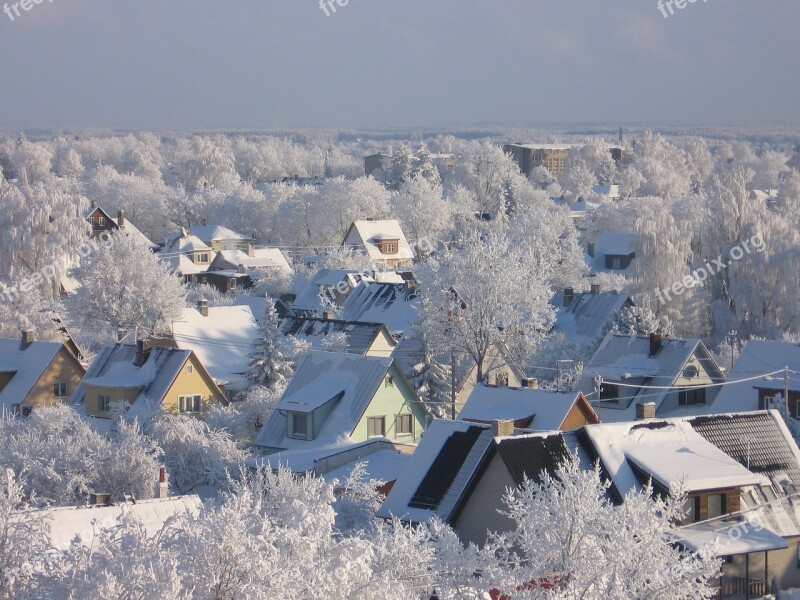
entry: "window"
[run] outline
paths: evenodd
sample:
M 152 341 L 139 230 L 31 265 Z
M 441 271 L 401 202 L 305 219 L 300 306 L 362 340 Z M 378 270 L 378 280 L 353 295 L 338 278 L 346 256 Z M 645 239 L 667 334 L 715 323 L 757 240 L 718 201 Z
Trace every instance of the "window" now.
M 692 523 L 697 521 L 699 498 L 697 497 L 691 497 L 686 499 L 683 506 L 684 518 L 684 523 Z
M 498 372 L 496 376 L 496 385 L 500 387 L 508 387 L 508 382 L 509 380 L 507 372 Z
M 397 416 L 396 423 L 396 435 L 413 435 L 413 418 L 411 414 L 403 414 Z
M 98 396 L 98 407 L 100 412 L 110 412 L 110 397 L 106 395 L 100 394 Z
M 98 219 L 98 226 L 103 227 L 105 226 L 105 217 L 101 216 L 99 216 Z
M 179 396 L 179 411 L 182 413 L 200 413 L 202 409 L 202 399 L 201 395 L 195 395 L 191 396 Z
M 394 381 L 392 376 L 388 375 L 387 375 L 385 379 L 385 387 L 394 387 Z
M 196 255 L 197 257 L 197 263 L 206 263 L 209 261 L 209 257 L 208 253 L 201 253 Z
M 290 413 L 290 424 L 291 428 L 290 437 L 298 439 L 308 439 L 308 415 L 304 413 Z
M 65 382 L 54 383 L 53 389 L 53 393 L 54 397 L 59 398 L 63 398 L 67 396 L 67 383 Z
M 693 388 L 686 388 L 679 391 L 679 405 L 685 406 L 701 404 L 705 404 L 706 397 L 705 396 L 706 388 L 701 388 L 697 389 Z
M 617 385 L 609 383 L 603 382 L 601 389 L 600 396 L 600 401 L 611 402 L 617 403 L 620 396 L 620 389 Z
M 187 366 L 186 373 L 189 374 L 193 374 L 193 366 L 194 365 L 190 364 Z
M 711 519 L 721 516 L 725 513 L 725 496 L 721 494 L 708 495 L 708 518 Z
M 622 267 L 622 263 L 620 258 L 616 257 L 612 257 L 611 260 L 611 268 L 614 269 L 621 269 Z
M 385 437 L 385 417 L 369 417 L 368 420 L 368 437 Z
M 387 243 L 384 247 L 384 253 L 387 254 L 393 254 L 395 251 L 395 245 L 391 243 Z

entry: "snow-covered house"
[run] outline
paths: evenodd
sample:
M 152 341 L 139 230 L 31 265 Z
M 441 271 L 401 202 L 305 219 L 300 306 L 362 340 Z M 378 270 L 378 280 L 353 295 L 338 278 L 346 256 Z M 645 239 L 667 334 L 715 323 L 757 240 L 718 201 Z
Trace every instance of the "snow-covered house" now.
M 598 184 L 593 187 L 593 192 L 598 196 L 600 196 L 609 200 L 618 200 L 621 198 L 620 187 L 618 184 Z
M 207 246 L 211 247 L 214 252 L 219 252 L 223 250 L 239 250 L 246 253 L 255 241 L 253 238 L 234 231 L 222 226 L 216 225 L 207 225 L 194 226 L 189 228 L 188 233 L 204 242 Z
M 206 272 L 214 258 L 214 252 L 211 247 L 197 237 L 183 230 L 180 234 L 172 238 L 161 254 L 169 265 L 174 273 L 183 277 L 185 281 L 197 283 L 201 282 L 202 274 Z
M 33 331 L 25 331 L 19 339 L 0 338 L 0 413 L 6 415 L 18 413 L 24 414 L 37 406 L 65 403 L 78 386 L 85 370 L 78 360 L 63 343 L 53 342 L 35 341 Z
M 655 334 L 648 336 L 631 336 L 609 333 L 585 369 L 576 388 L 588 398 L 603 422 L 631 421 L 645 413 L 661 417 L 719 412 L 725 409 L 715 401 L 721 385 L 727 378 L 702 341 L 695 339 L 674 339 Z
M 238 249 L 230 250 L 219 250 L 208 269 L 209 272 L 220 271 L 246 271 L 259 270 L 272 271 L 285 275 L 292 275 L 292 269 L 285 255 L 277 248 L 256 248 L 251 245 L 246 252 Z
M 390 356 L 398 343 L 383 323 L 370 323 L 321 318 L 287 317 L 281 321 L 280 330 L 282 334 L 308 343 L 312 349 L 321 350 L 331 350 L 366 356 Z
M 195 307 L 185 308 L 181 317 L 173 322 L 171 335 L 163 340 L 154 341 L 155 344 L 192 351 L 206 369 L 229 400 L 249 386 L 246 378 L 249 368 L 250 352 L 259 334 L 257 320 L 249 306 L 244 305 L 209 307 L 207 301 L 201 299 Z
M 374 281 L 370 273 L 354 270 L 332 269 L 323 268 L 316 271 L 314 275 L 302 287 L 291 305 L 291 311 L 296 316 L 319 316 L 324 312 L 341 306 L 361 281 Z
M 70 399 L 70 405 L 82 409 L 88 417 L 111 418 L 114 402 L 126 402 L 131 405 L 139 402 L 148 402 L 166 412 L 196 415 L 201 413 L 212 403 L 228 403 L 225 396 L 194 352 L 190 350 L 160 347 L 152 347 L 148 341 L 139 340 L 136 345 L 118 343 L 105 345 L 98 354 Z
M 599 423 L 599 418 L 583 394 L 579 392 L 560 392 L 524 387 L 518 388 L 480 385 L 474 388 L 458 416 L 459 420 L 490 425 L 494 421 L 513 420 L 515 431 L 540 432 L 563 430 L 575 430 L 584 425 Z
M 260 462 L 274 468 L 283 464 L 296 471 L 313 470 L 316 462 L 374 440 L 405 444 L 416 444 L 425 428 L 427 412 L 405 376 L 392 358 L 370 357 L 339 353 L 311 351 L 301 360 L 291 381 L 255 441 L 255 445 L 267 454 Z
M 635 258 L 636 241 L 634 233 L 624 232 L 603 232 L 596 241 L 589 244 L 587 252 L 587 263 L 593 272 L 626 272 Z
M 788 342 L 757 340 L 751 340 L 746 343 L 728 376 L 730 382 L 743 381 L 725 386 L 719 393 L 717 403 L 728 410 L 744 411 L 749 410 L 761 410 L 778 407 L 776 400 L 778 396 L 782 398 L 788 392 L 788 412 L 794 418 L 800 417 L 800 385 L 796 373 L 800 371 L 800 344 Z M 788 373 L 782 372 L 786 367 L 790 368 Z
M 577 292 L 572 288 L 567 288 L 556 293 L 549 303 L 557 309 L 556 320 L 553 330 L 564 335 L 567 340 L 574 343 L 589 344 L 599 344 L 616 317 L 624 308 L 634 306 L 627 294 L 621 294 L 617 291 L 603 292 L 598 284 L 592 284 L 590 292 Z
M 403 284 L 361 281 L 345 300 L 342 306 L 341 315 L 344 320 L 375 323 L 384 323 L 395 338 L 399 339 L 415 325 L 419 323 L 420 319 L 419 311 L 420 301 L 413 288 L 408 284 Z
M 343 245 L 356 251 L 367 254 L 372 261 L 380 268 L 395 268 L 412 264 L 414 254 L 404 234 L 398 221 L 392 220 L 359 220 L 352 223 L 345 236 Z
M 90 224 L 92 228 L 92 236 L 97 237 L 104 234 L 120 233 L 131 236 L 137 239 L 143 244 L 155 251 L 159 247 L 146 236 L 132 223 L 126 217 L 123 210 L 119 210 L 116 218 L 111 217 L 104 209 L 98 206 L 94 206 L 89 209 L 87 220 Z

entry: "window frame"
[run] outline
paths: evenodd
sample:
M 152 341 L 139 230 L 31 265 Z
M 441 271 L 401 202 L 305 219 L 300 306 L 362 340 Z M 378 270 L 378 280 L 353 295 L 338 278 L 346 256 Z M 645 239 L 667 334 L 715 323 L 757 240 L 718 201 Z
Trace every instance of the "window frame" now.
M 405 435 L 414 436 L 414 421 L 412 413 L 404 413 L 396 416 L 395 423 L 395 431 L 396 435 Z M 407 431 L 404 426 L 406 420 L 408 424 Z
M 386 437 L 386 416 L 374 416 L 367 418 L 367 438 L 382 437 Z M 381 433 L 375 433 L 374 423 L 380 422 L 381 426 Z
M 106 413 L 110 412 L 110 408 L 111 400 L 110 396 L 103 394 L 98 394 L 98 411 Z
M 53 384 L 53 398 L 64 398 L 68 397 L 68 382 L 57 382 Z
M 706 388 L 702 386 L 697 386 L 693 387 L 684 387 L 679 389 L 678 400 L 678 406 L 690 406 L 705 405 L 707 400 L 706 395 Z M 701 397 L 702 401 L 696 401 L 696 397 Z
M 105 227 L 106 223 L 105 222 L 105 217 L 103 216 L 98 216 L 97 220 L 98 222 L 98 226 L 101 227 Z
M 289 412 L 288 417 L 290 421 L 288 424 L 290 433 L 289 437 L 293 439 L 309 440 L 309 416 L 307 413 L 293 412 Z M 298 428 L 296 423 L 302 423 L 302 427 Z
M 202 394 L 193 394 L 191 395 L 182 395 L 178 397 L 178 405 L 179 413 L 184 414 L 198 414 L 202 413 Z

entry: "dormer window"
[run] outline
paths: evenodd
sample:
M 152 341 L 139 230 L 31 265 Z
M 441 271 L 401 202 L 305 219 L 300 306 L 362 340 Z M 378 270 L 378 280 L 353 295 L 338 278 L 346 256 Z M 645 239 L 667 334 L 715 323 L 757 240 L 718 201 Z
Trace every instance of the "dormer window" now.
M 379 249 L 382 254 L 389 255 L 393 255 L 398 253 L 399 247 L 399 239 L 387 239 L 378 240 Z
M 195 255 L 196 257 L 196 263 L 201 264 L 205 264 L 209 262 L 209 254 L 207 253 L 199 253 Z
M 309 431 L 308 422 L 310 415 L 306 413 L 291 412 L 288 416 L 289 434 L 290 438 L 306 440 L 309 439 Z
M 706 400 L 706 388 L 685 388 L 679 391 L 679 405 L 682 406 L 705 404 Z

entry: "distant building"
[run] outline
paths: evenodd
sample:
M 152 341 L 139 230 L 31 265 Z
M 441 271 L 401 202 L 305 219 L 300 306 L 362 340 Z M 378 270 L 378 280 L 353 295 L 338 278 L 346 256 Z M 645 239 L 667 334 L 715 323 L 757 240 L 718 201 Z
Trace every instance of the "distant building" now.
M 570 151 L 581 148 L 583 144 L 526 144 L 518 143 L 503 145 L 503 150 L 514 158 L 523 174 L 529 177 L 538 166 L 545 166 L 554 176 L 559 176 L 563 173 L 566 159 Z M 609 150 L 613 159 L 618 162 L 622 159 L 625 150 L 620 146 L 609 146 Z
M 364 157 L 365 172 L 365 176 L 377 175 L 379 171 L 386 172 L 390 165 L 390 156 L 384 152 Z M 435 153 L 430 155 L 430 158 L 440 171 L 454 168 L 457 163 L 456 155 L 448 153 Z

